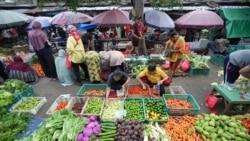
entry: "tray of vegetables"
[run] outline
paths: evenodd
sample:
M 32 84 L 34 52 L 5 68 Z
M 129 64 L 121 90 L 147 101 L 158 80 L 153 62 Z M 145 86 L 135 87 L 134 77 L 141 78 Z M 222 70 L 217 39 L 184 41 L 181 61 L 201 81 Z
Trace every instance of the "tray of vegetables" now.
M 120 115 L 118 115 L 121 111 L 123 107 L 123 100 L 115 99 L 109 99 L 107 104 L 104 107 L 103 112 L 101 116 L 101 119 L 104 120 L 114 120 Z
M 24 112 L 33 114 L 37 114 L 37 113 L 41 108 L 47 101 L 46 97 L 23 97 L 20 101 L 11 107 L 10 111 L 13 112 Z
M 84 107 L 84 109 L 81 114 L 82 115 L 88 116 L 93 115 L 99 116 L 100 117 L 102 113 L 105 101 L 105 99 L 100 97 L 89 97 Z
M 128 85 L 127 92 L 127 97 L 149 97 L 151 96 L 150 92 L 151 93 L 149 86 L 147 84 L 147 88 L 145 89 L 144 90 L 140 84 L 135 84 L 137 85 Z
M 144 101 L 144 108 L 146 115 L 146 119 L 147 121 L 162 122 L 166 122 L 168 119 L 168 115 L 166 107 L 163 99 L 161 98 L 145 98 Z
M 79 90 L 78 89 L 77 96 L 88 96 L 101 97 L 105 97 L 106 92 L 107 88 L 107 85 L 105 84 L 84 84 L 84 86 L 83 84 Z
M 68 104 L 70 100 L 70 97 L 67 97 L 59 96 L 54 102 L 51 106 L 46 113 L 48 115 L 49 115 L 55 112 L 55 111 L 59 111 L 63 109 L 65 109 Z
M 123 102 L 123 108 L 126 112 L 125 113 L 127 114 L 123 115 L 123 119 L 127 120 L 128 119 L 132 119 L 141 121 L 145 121 L 145 120 L 144 103 L 142 98 L 125 98 Z
M 82 113 L 84 105 L 85 105 L 88 99 L 88 97 L 71 97 L 71 98 L 67 106 L 65 107 L 69 110 L 75 111 L 73 112 L 77 115 L 80 115 Z

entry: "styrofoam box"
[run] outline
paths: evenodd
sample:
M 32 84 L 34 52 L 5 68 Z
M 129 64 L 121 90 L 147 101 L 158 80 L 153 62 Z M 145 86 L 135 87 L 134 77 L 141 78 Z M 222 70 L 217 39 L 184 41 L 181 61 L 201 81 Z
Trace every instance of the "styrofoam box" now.
M 55 110 L 57 106 L 60 102 L 67 102 L 69 105 L 70 97 L 67 97 L 59 96 L 54 102 L 51 106 L 46 113 L 48 115 L 53 114 L 51 113 L 55 112 Z M 67 107 L 66 105 L 65 109 Z
M 169 89 L 170 93 L 173 94 L 186 94 L 185 90 L 180 86 L 170 86 Z
M 88 97 L 71 97 L 71 98 L 67 106 L 66 105 L 66 109 L 71 110 L 72 110 L 73 107 L 75 103 L 83 103 L 83 105 L 82 109 L 80 113 L 74 113 L 77 115 L 81 115 L 82 111 L 83 112 L 86 102 L 87 104 Z
M 38 114 L 37 113 L 47 101 L 46 97 L 23 97 L 20 101 L 12 106 L 10 110 L 12 112 L 22 112 L 34 114 Z M 33 109 L 29 110 L 15 110 L 16 107 L 22 102 L 26 100 L 30 99 L 32 98 L 36 98 L 41 99 L 39 104 L 34 107 Z

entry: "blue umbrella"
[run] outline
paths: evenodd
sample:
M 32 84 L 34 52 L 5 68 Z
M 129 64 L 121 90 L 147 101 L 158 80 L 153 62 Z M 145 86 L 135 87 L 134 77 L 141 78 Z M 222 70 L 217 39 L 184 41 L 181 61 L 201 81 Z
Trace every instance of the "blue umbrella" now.
M 28 25 L 26 29 L 29 30 L 33 29 L 32 28 L 32 25 L 34 21 L 37 21 L 41 23 L 43 29 L 46 28 L 52 27 L 51 26 L 50 20 L 53 18 L 49 17 L 45 17 L 41 16 L 42 17 L 37 17 Z
M 97 24 L 80 24 L 77 29 L 80 30 L 85 30 L 92 29 L 97 27 Z
M 168 16 L 169 15 L 165 13 L 160 11 L 154 10 L 150 10 L 145 12 L 145 19 L 146 25 L 153 28 L 157 28 L 161 30 L 169 30 L 175 28 L 175 26 L 174 21 Z

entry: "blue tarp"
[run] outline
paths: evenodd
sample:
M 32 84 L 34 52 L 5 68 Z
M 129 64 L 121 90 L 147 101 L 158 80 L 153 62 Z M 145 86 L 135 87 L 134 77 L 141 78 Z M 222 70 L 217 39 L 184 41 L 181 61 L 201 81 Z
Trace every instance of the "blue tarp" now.
M 27 137 L 33 133 L 33 132 L 39 128 L 41 124 L 44 120 L 45 119 L 38 118 L 34 118 L 29 121 L 28 122 L 28 126 L 26 130 L 22 132 L 19 136 L 19 139 L 21 139 L 25 137 Z
M 86 30 L 95 28 L 98 26 L 95 24 L 80 24 L 77 29 L 80 30 Z

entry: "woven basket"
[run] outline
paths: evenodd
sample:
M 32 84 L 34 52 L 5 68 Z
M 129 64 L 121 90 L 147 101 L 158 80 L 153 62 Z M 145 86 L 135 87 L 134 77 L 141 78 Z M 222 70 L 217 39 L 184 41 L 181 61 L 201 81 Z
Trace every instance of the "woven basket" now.
M 14 46 L 13 49 L 15 53 L 21 52 L 28 53 L 29 53 L 29 49 L 28 45 L 24 45 L 22 46 Z

